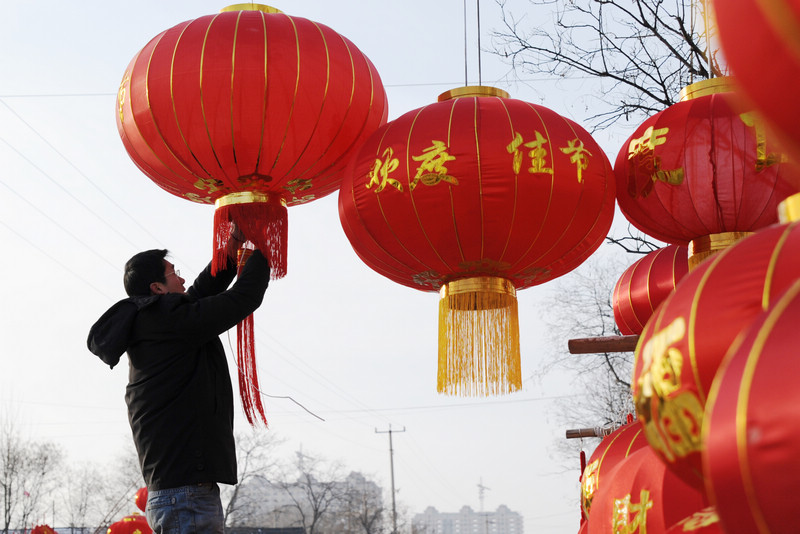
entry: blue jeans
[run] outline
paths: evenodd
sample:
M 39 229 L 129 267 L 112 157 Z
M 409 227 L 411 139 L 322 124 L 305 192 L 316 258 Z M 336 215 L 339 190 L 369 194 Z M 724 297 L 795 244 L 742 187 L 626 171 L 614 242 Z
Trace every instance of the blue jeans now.
M 200 483 L 176 488 L 157 490 L 148 492 L 146 515 L 149 524 L 155 534 L 204 534 L 208 533 L 223 534 L 224 520 L 219 487 L 216 483 Z

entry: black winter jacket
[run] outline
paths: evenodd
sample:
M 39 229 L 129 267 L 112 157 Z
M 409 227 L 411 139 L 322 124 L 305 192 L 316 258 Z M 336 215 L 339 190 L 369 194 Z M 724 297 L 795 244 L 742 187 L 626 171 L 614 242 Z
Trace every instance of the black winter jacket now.
M 92 326 L 88 339 L 89 349 L 113 368 L 126 350 L 129 357 L 129 382 L 125 395 L 131 427 L 145 482 L 150 491 L 203 482 L 238 483 L 233 428 L 233 402 L 232 387 L 224 350 L 219 336 L 253 312 L 261 303 L 268 284 L 269 267 L 265 258 L 257 250 L 246 263 L 237 281 L 227 290 L 237 271 L 232 262 L 215 277 L 211 276 L 210 265 L 201 273 L 185 295 L 173 293 L 124 299 L 113 306 Z

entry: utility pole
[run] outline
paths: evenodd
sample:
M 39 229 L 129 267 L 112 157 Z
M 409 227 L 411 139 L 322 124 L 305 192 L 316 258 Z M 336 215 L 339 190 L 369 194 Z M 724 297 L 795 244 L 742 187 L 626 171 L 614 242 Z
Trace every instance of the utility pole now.
M 392 509 L 393 525 L 392 534 L 397 534 L 397 515 L 396 511 L 395 488 L 393 460 L 393 447 L 392 436 L 393 432 L 405 432 L 405 427 L 401 430 L 393 430 L 390 423 L 388 431 L 380 431 L 376 428 L 374 433 L 388 433 L 389 437 L 390 466 L 391 478 Z
M 484 513 L 484 503 L 485 491 L 491 488 L 484 486 L 481 478 L 478 485 L 479 493 L 480 510 L 480 514 L 484 515 L 485 525 L 485 530 L 484 532 L 488 534 L 489 530 L 489 524 L 488 513 Z

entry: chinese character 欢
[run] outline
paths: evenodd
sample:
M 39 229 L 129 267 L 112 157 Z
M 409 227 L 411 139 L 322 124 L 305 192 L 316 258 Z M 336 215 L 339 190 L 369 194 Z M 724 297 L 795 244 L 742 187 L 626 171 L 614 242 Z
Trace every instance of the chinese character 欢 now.
M 383 160 L 376 158 L 372 167 L 368 174 L 369 182 L 365 185 L 369 189 L 374 185 L 378 185 L 375 191 L 376 194 L 381 192 L 388 184 L 403 192 L 403 187 L 401 183 L 395 179 L 389 178 L 389 174 L 398 168 L 399 164 L 399 160 L 393 157 L 393 148 L 387 147 L 382 154 Z

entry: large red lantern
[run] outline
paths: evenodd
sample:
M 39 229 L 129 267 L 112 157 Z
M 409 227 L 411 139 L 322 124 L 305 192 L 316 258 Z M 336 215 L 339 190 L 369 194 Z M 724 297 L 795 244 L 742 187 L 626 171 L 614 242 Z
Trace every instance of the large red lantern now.
M 604 484 L 597 492 L 589 516 L 589 534 L 607 534 L 634 533 L 663 534 L 668 528 L 694 513 L 708 506 L 708 502 L 700 486 L 691 485 L 669 470 L 650 447 L 643 447 L 619 462 L 608 475 Z
M 110 525 L 107 531 L 107 534 L 151 534 L 153 531 L 144 516 L 137 513 L 124 517 L 120 520 Z
M 519 340 L 515 291 L 551 280 L 575 268 L 603 242 L 613 218 L 614 187 L 611 167 L 603 151 L 582 127 L 544 107 L 513 99 L 495 88 L 469 87 L 444 93 L 435 104 L 409 112 L 378 130 L 360 149 L 350 165 L 339 196 L 340 216 L 344 230 L 357 254 L 367 265 L 395 282 L 423 291 L 441 291 L 438 391 L 453 394 L 497 394 L 520 388 Z
M 44 525 L 36 525 L 31 529 L 30 534 L 58 534 L 53 528 L 46 524 Z
M 592 454 L 581 476 L 581 505 L 583 518 L 588 519 L 594 497 L 602 485 L 606 483 L 608 475 L 618 463 L 635 451 L 648 444 L 643 434 L 641 425 L 636 422 L 629 424 L 623 425 L 604 438 Z
M 337 190 L 349 157 L 365 138 L 386 121 L 387 99 L 377 71 L 367 57 L 349 40 L 322 24 L 284 14 L 273 8 L 256 4 L 237 4 L 218 13 L 178 24 L 153 38 L 132 60 L 121 82 L 116 120 L 123 143 L 137 167 L 167 192 L 194 202 L 216 204 L 214 270 L 223 264 L 230 223 L 235 221 L 247 238 L 268 255 L 273 279 L 286 275 L 286 207 L 309 202 Z
M 261 250 L 269 259 L 272 279 L 286 274 L 288 220 L 286 207 L 311 201 L 338 190 L 344 168 L 352 152 L 387 118 L 387 98 L 375 67 L 350 41 L 327 27 L 306 19 L 288 16 L 270 7 L 253 4 L 237 4 L 218 13 L 181 23 L 153 38 L 130 62 L 120 86 L 116 121 L 124 146 L 136 165 L 162 189 L 188 200 L 215 205 L 213 273 L 225 264 L 232 223 L 238 225 L 247 240 Z M 237 345 L 240 392 L 246 416 L 252 424 L 255 410 L 266 424 L 256 374 L 252 316 L 239 324 Z
M 741 91 L 765 118 L 794 157 L 800 159 L 800 135 L 796 126 L 800 120 L 800 109 L 797 105 L 795 86 L 800 66 L 800 40 L 800 2 L 796 0 L 715 0 L 714 5 L 719 37 L 726 60 Z
M 634 366 L 633 395 L 648 441 L 664 460 L 680 474 L 694 481 L 702 478 L 701 433 L 707 396 L 715 375 L 728 349 L 738 335 L 760 313 L 779 297 L 800 275 L 800 222 L 768 227 L 742 240 L 715 257 L 701 264 L 684 278 L 670 297 L 658 308 L 641 335 L 637 346 Z
M 618 201 L 621 211 L 632 224 L 652 237 L 671 244 L 689 245 L 690 267 L 715 251 L 724 248 L 745 235 L 777 221 L 776 207 L 787 196 L 798 191 L 797 168 L 781 162 L 784 158 L 754 113 L 741 113 L 726 78 L 716 78 L 688 86 L 684 91 L 682 101 L 649 118 L 635 130 L 619 152 L 615 165 Z
M 678 281 L 688 273 L 687 246 L 669 245 L 650 253 L 627 268 L 616 283 L 612 298 L 612 305 L 616 324 L 623 335 L 641 334 L 647 321 L 652 315 L 656 308 L 674 289 Z
M 800 322 L 800 279 L 766 310 L 757 317 L 746 332 L 731 349 L 714 382 L 709 398 L 703 436 L 705 445 L 703 459 L 709 496 L 717 507 L 726 534 L 741 534 L 757 532 L 797 532 L 797 501 L 800 473 L 798 454 L 800 450 L 800 414 L 797 409 L 800 397 L 797 381 L 800 371 L 797 329 Z

